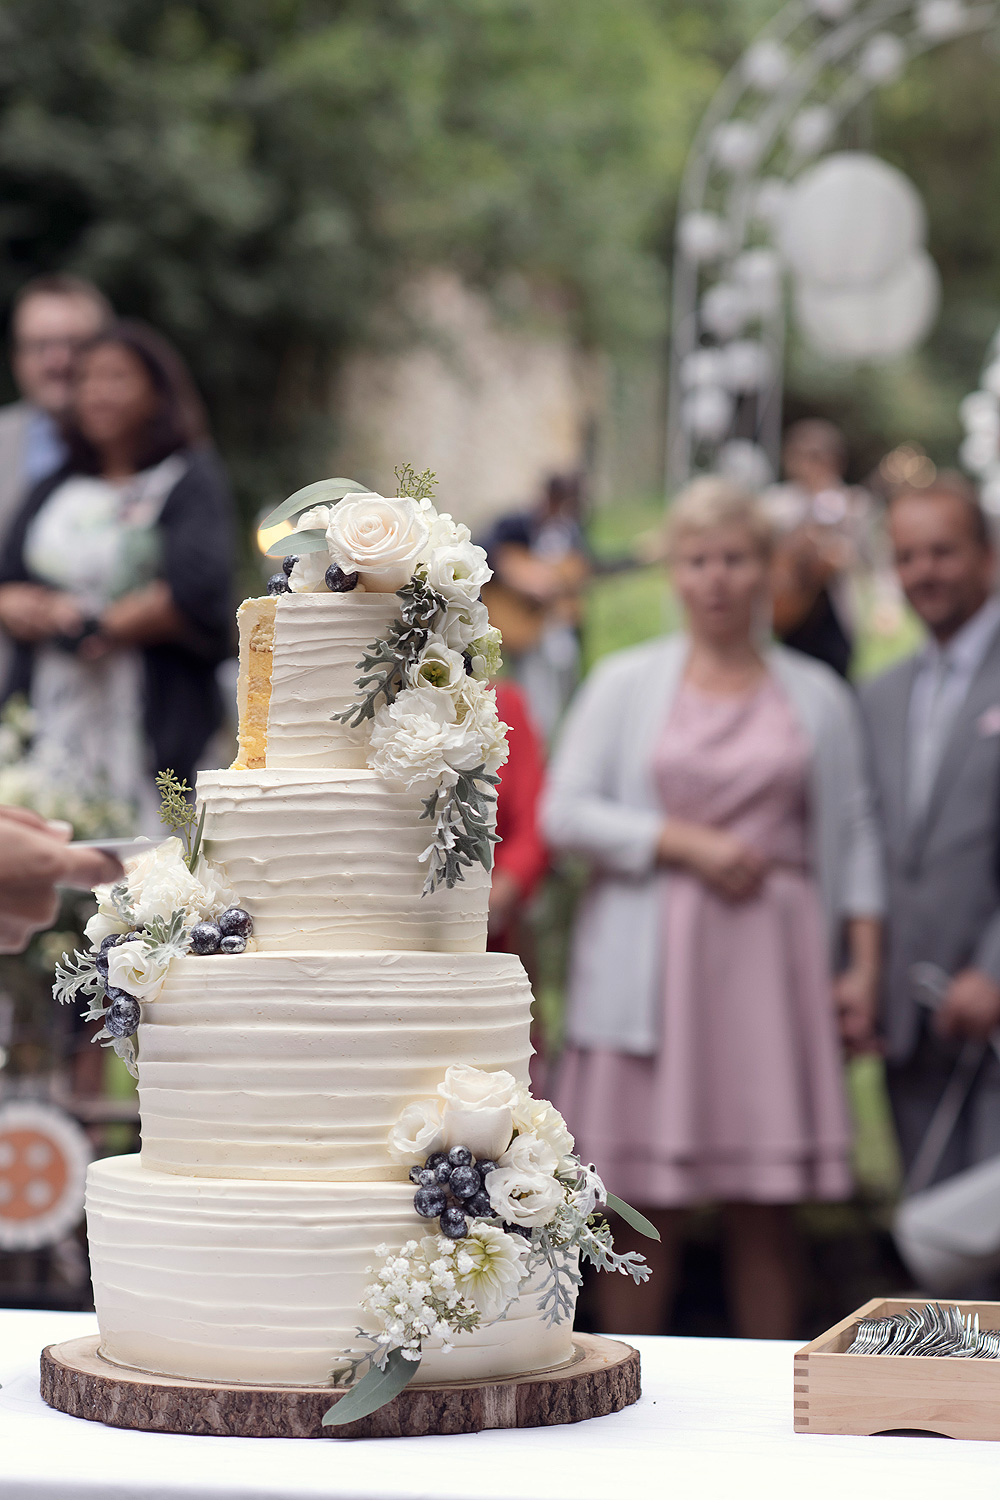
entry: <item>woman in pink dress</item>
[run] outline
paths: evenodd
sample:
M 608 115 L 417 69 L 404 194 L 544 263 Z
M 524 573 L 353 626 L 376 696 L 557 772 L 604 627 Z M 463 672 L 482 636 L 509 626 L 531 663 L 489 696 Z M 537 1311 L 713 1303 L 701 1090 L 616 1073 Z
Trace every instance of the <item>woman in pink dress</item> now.
M 602 662 L 573 705 L 554 764 L 545 816 L 550 843 L 588 856 L 595 876 L 576 923 L 570 979 L 568 1041 L 556 1095 L 584 1158 L 593 1160 L 612 1191 L 644 1210 L 660 1229 L 652 1280 L 642 1288 L 618 1276 L 602 1289 L 602 1320 L 607 1331 L 660 1332 L 672 1298 L 683 1215 L 691 1205 L 721 1203 L 735 1325 L 744 1336 L 792 1337 L 798 1316 L 797 1252 L 789 1206 L 805 1200 L 846 1198 L 851 1191 L 841 1046 L 864 1047 L 873 1032 L 882 889 L 853 696 L 829 668 L 793 652 L 760 644 L 767 606 L 770 535 L 752 500 L 719 479 L 692 484 L 673 507 L 670 529 L 671 576 L 687 617 L 688 633 L 644 645 Z

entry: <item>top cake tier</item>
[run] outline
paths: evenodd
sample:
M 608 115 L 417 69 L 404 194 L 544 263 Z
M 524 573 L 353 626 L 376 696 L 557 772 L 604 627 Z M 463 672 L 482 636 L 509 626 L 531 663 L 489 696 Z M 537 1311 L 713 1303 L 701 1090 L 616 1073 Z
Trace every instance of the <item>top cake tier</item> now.
M 332 717 L 350 708 L 357 696 L 358 664 L 366 647 L 383 636 L 400 611 L 396 594 L 368 593 L 358 589 L 348 593 L 295 593 L 246 600 L 237 613 L 240 631 L 239 716 L 239 767 L 249 769 L 364 768 L 370 728 L 351 729 Z

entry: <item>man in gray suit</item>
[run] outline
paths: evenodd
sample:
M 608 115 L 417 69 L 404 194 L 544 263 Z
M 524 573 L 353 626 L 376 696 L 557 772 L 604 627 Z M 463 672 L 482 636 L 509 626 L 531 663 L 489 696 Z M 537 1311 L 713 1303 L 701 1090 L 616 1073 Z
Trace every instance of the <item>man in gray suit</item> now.
M 966 1039 L 984 1041 L 1000 1019 L 1000 891 L 997 874 L 997 846 L 1000 833 L 1000 601 L 993 592 L 997 558 L 974 489 L 960 476 L 942 475 L 929 489 L 904 491 L 891 502 L 889 523 L 897 570 L 906 597 L 929 631 L 924 648 L 862 689 L 889 876 L 889 912 L 883 1018 L 890 1096 L 905 1165 L 911 1167 Z M 985 1047 L 965 1106 L 932 1180 L 938 1180 L 1000 1152 L 1000 1063 Z M 937 974 L 943 998 L 936 1012 L 922 1001 Z
M 11 318 L 11 363 L 21 399 L 0 409 L 0 548 L 27 492 L 61 465 L 65 456 L 58 425 L 71 400 L 73 359 L 78 348 L 105 325 L 113 314 L 109 303 L 95 285 L 71 275 L 49 275 L 30 280 L 15 297 Z M 9 643 L 0 633 L 0 691 L 6 681 L 9 662 Z

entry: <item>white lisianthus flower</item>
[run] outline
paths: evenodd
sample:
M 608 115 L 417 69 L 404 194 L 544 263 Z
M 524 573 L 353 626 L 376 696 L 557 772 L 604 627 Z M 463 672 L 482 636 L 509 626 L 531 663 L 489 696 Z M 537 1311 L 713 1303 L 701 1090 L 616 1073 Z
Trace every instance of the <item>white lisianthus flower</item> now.
M 300 514 L 296 520 L 294 530 L 301 531 L 326 530 L 330 523 L 334 508 L 332 505 L 319 504 Z
M 507 1150 L 497 1160 L 498 1166 L 503 1168 L 510 1167 L 523 1171 L 538 1172 L 548 1175 L 554 1175 L 559 1159 L 556 1153 L 547 1142 L 532 1133 L 520 1133 L 515 1136 Z
M 495 627 L 490 627 L 483 635 L 470 642 L 466 649 L 471 659 L 472 667 L 472 674 L 477 680 L 486 681 L 497 675 L 502 665 L 501 647 L 502 643 L 501 632 Z
M 187 867 L 181 841 L 174 836 L 127 862 L 125 883 L 136 912 L 136 926 L 144 926 L 156 918 L 169 921 L 174 911 L 182 911 L 187 922 L 195 922 L 207 916 L 213 916 L 238 902 L 236 894 L 216 869 L 204 861 L 199 866 L 199 875 L 195 876 Z
M 376 494 L 349 495 L 334 508 L 326 532 L 331 559 L 347 572 L 357 571 L 366 590 L 392 594 L 409 581 L 428 540 L 429 526 L 411 498 L 387 499 Z
M 444 619 L 436 625 L 435 631 L 450 648 L 460 652 L 466 650 L 472 642 L 484 636 L 490 628 L 487 607 L 478 599 L 449 603 Z
M 484 1185 L 494 1210 L 504 1221 L 530 1228 L 548 1223 L 565 1200 L 564 1189 L 557 1179 L 546 1173 L 524 1170 L 514 1167 L 500 1167 L 486 1174 Z
M 437 688 L 405 688 L 390 705 L 382 704 L 372 724 L 370 766 L 385 778 L 399 782 L 408 789 L 429 792 L 441 784 L 454 784 L 457 772 L 472 769 L 481 762 L 481 745 L 475 721 L 460 722 L 453 695 Z
M 93 950 L 97 950 L 106 937 L 122 934 L 129 930 L 128 924 L 122 921 L 111 906 L 102 899 L 98 911 L 87 922 L 84 930 Z M 110 892 L 110 886 L 98 887 L 98 892 Z
M 483 1318 L 492 1319 L 499 1317 L 517 1294 L 524 1275 L 524 1264 L 529 1248 L 528 1242 L 521 1236 L 509 1235 L 497 1226 L 479 1223 L 456 1246 L 456 1289 L 463 1298 L 477 1308 Z
M 485 551 L 469 540 L 435 548 L 426 558 L 425 565 L 427 584 L 450 604 L 478 600 L 481 588 L 492 576 Z
M 423 1163 L 428 1155 L 441 1149 L 443 1143 L 441 1102 L 435 1098 L 411 1103 L 404 1108 L 388 1135 L 388 1152 L 394 1161 L 406 1164 Z
M 168 966 L 154 960 L 146 943 L 137 939 L 120 944 L 108 950 L 108 986 L 124 990 L 139 1001 L 153 1000 L 160 993 Z
M 533 1098 L 527 1089 L 521 1087 L 513 1103 L 513 1117 L 515 1129 L 522 1133 L 535 1135 L 549 1146 L 558 1159 L 573 1153 L 574 1140 L 562 1116 L 548 1100 Z
M 311 593 L 328 591 L 324 576 L 330 564 L 329 553 L 325 550 L 302 553 L 297 559 L 288 577 L 290 591 L 296 593 Z
M 443 547 L 459 545 L 471 541 L 471 532 L 464 523 L 456 522 L 449 513 L 439 513 L 428 498 L 416 503 L 418 510 L 429 529 L 428 541 L 421 555 L 420 562 L 426 562 L 435 550 Z
M 473 765 L 482 764 L 488 772 L 495 774 L 508 760 L 507 725 L 500 720 L 497 712 L 495 692 L 476 679 L 466 676 L 456 696 L 456 706 L 458 718 L 472 740 L 478 745 L 478 755 Z
M 408 669 L 408 682 L 413 687 L 431 687 L 453 692 L 460 688 L 467 674 L 463 655 L 449 647 L 432 635 L 420 656 Z

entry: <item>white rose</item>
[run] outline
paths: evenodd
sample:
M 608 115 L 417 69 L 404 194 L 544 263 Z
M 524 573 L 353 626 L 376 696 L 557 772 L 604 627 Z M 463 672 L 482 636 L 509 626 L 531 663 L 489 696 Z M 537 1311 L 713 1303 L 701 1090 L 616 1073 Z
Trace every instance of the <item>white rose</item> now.
M 500 1316 L 517 1294 L 522 1281 L 529 1244 L 523 1237 L 507 1234 L 496 1225 L 476 1224 L 465 1238 L 455 1245 L 453 1253 L 457 1289 L 461 1296 L 476 1307 L 484 1319 L 492 1320 Z
M 466 730 L 471 742 L 474 738 L 478 748 L 478 754 L 472 765 L 483 764 L 488 772 L 495 774 L 508 759 L 507 732 L 508 726 L 500 720 L 497 712 L 495 692 L 473 678 L 466 676 L 457 694 L 456 708 L 459 721 Z M 456 766 L 456 769 L 469 769 L 469 766 Z
M 482 636 L 490 629 L 488 613 L 485 605 L 478 599 L 449 603 L 443 622 L 436 625 L 436 631 L 450 648 L 462 652 L 474 641 Z
M 444 1104 L 443 1125 L 446 1146 L 464 1145 L 479 1159 L 496 1160 L 509 1144 L 513 1130 L 511 1104 L 516 1095 L 517 1085 L 512 1075 L 502 1070 L 491 1072 L 468 1065 L 453 1065 L 447 1071 L 438 1093 Z
M 412 1103 L 404 1108 L 388 1136 L 388 1151 L 393 1160 L 402 1163 L 423 1163 L 430 1154 L 441 1149 L 443 1142 L 441 1123 L 442 1111 L 440 1101 L 435 1098 Z
M 443 782 L 455 783 L 455 772 L 474 768 L 480 761 L 480 742 L 473 722 L 468 727 L 459 721 L 452 695 L 436 688 L 405 688 L 391 705 L 383 705 L 374 718 L 371 735 L 372 753 L 369 765 L 385 778 L 399 782 L 408 789 L 429 792 Z
M 119 935 L 129 930 L 128 925 L 115 914 L 112 908 L 104 911 L 103 902 L 97 913 L 88 920 L 84 930 L 93 950 L 97 950 L 105 938 L 112 935 Z M 110 890 L 110 887 L 103 887 L 102 890 Z
M 319 504 L 300 514 L 296 520 L 294 530 L 299 531 L 326 530 L 330 523 L 334 509 L 332 505 Z
M 408 670 L 408 680 L 412 687 L 430 687 L 453 691 L 461 686 L 466 676 L 465 661 L 461 653 L 450 649 L 442 642 L 432 636 L 421 654 Z
M 425 563 L 427 583 L 450 604 L 478 600 L 481 588 L 492 576 L 492 571 L 488 565 L 485 551 L 468 540 L 438 547 L 427 555 Z
M 497 1160 L 498 1166 L 503 1168 L 510 1167 L 521 1171 L 538 1172 L 547 1175 L 553 1175 L 558 1165 L 558 1156 L 548 1143 L 532 1133 L 520 1133 L 515 1136 L 507 1150 Z
M 511 1167 L 499 1168 L 486 1174 L 484 1185 L 494 1211 L 506 1222 L 529 1228 L 548 1223 L 565 1200 L 565 1193 L 560 1183 L 550 1175 Z
M 374 494 L 347 497 L 335 507 L 327 529 L 327 539 L 332 559 L 346 571 L 359 571 L 362 584 L 371 592 L 394 593 L 410 580 L 419 556 L 427 543 L 429 528 L 412 500 L 406 497 L 387 499 Z
M 469 1108 L 492 1107 L 512 1107 L 519 1093 L 519 1085 L 508 1071 L 479 1069 L 473 1065 L 450 1065 L 437 1089 L 438 1096 L 448 1105 Z
M 123 989 L 136 999 L 141 1001 L 154 999 L 160 993 L 166 973 L 166 965 L 155 961 L 151 956 L 148 946 L 140 940 L 131 940 L 108 949 L 108 986 Z
M 520 1088 L 513 1104 L 513 1116 L 515 1128 L 520 1132 L 537 1136 L 549 1146 L 558 1159 L 571 1153 L 574 1147 L 574 1140 L 562 1116 L 548 1100 L 533 1098 L 526 1088 Z

